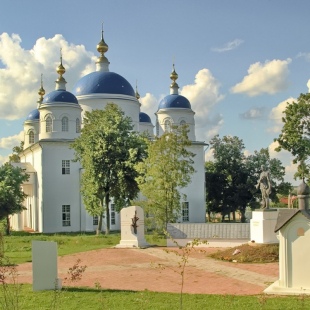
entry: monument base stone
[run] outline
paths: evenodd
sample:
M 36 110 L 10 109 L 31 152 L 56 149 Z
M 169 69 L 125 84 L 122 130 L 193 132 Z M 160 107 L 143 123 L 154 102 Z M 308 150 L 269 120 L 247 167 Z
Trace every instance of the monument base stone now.
M 132 207 L 123 208 L 120 213 L 121 221 L 121 238 L 120 243 L 115 248 L 145 248 L 150 246 L 146 241 L 144 235 L 144 212 L 142 208 L 138 206 L 130 206 Z
M 278 214 L 278 209 L 263 209 L 261 210 L 257 210 L 252 212 L 252 218 L 250 221 L 250 239 L 252 243 L 259 244 L 268 244 L 279 243 L 276 232 L 274 232 L 277 220 Z

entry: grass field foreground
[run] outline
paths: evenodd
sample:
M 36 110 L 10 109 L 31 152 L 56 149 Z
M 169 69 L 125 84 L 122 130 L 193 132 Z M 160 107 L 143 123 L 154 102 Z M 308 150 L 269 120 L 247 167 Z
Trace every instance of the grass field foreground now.
M 125 310 L 148 309 L 159 310 L 163 309 L 175 310 L 179 309 L 179 294 L 167 293 L 159 293 L 147 291 L 127 291 L 109 290 L 93 288 L 64 288 L 64 290 L 59 292 L 53 291 L 33 292 L 31 285 L 22 285 L 20 293 L 20 309 L 27 310 L 48 310 L 52 309 L 67 310 L 79 309 L 84 310 L 100 310 L 98 309 Z M 183 309 L 213 309 L 250 310 L 273 309 L 281 310 L 300 309 L 310 309 L 310 297 L 303 296 L 285 297 L 278 297 L 262 295 L 252 296 L 212 295 L 184 294 L 183 303 Z

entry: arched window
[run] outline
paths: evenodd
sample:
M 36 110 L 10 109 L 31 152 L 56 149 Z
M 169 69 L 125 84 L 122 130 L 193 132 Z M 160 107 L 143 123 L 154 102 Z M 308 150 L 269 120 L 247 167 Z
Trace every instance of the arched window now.
M 33 144 L 34 142 L 34 133 L 35 132 L 31 131 L 29 133 L 29 144 Z
M 51 116 L 48 116 L 46 119 L 46 132 L 52 132 L 52 120 Z
M 185 120 L 181 120 L 180 123 L 181 127 L 182 126 L 186 124 L 186 121 Z
M 64 132 L 68 132 L 68 117 L 63 117 L 62 120 L 62 131 Z
M 78 117 L 76 120 L 76 133 L 80 133 L 81 129 L 81 125 L 80 120 Z
M 171 121 L 167 119 L 166 121 L 165 119 L 164 126 L 164 131 L 166 132 L 170 132 L 171 130 Z

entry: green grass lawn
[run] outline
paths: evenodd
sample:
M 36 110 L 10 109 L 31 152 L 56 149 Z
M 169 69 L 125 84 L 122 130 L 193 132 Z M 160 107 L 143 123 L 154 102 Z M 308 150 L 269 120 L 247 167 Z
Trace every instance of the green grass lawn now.
M 79 233 L 57 234 L 47 234 L 19 232 L 12 232 L 11 236 L 3 236 L 3 243 L 5 256 L 9 258 L 10 262 L 14 264 L 18 264 L 26 262 L 31 262 L 32 252 L 32 246 L 31 244 L 33 240 L 42 241 L 53 241 L 58 243 L 58 254 L 59 256 L 92 250 L 111 247 L 117 245 L 120 240 L 120 233 L 112 233 L 107 236 L 102 234 L 97 236 L 93 233 Z M 166 241 L 164 237 L 151 234 L 146 234 L 146 239 L 150 244 L 154 244 L 162 246 L 166 246 Z
M 2 309 L 45 310 L 55 309 L 62 310 L 73 310 L 122 309 L 120 310 L 152 309 L 157 310 L 163 309 L 175 310 L 180 309 L 180 295 L 171 293 L 160 293 L 145 291 L 126 291 L 110 290 L 91 288 L 65 288 L 59 292 L 53 291 L 33 292 L 31 285 L 22 285 L 19 295 L 19 307 L 4 308 Z M 310 297 L 301 296 L 293 297 L 273 297 L 264 295 L 248 296 L 187 294 L 183 294 L 183 309 L 195 310 L 216 309 L 248 310 L 251 309 L 275 309 L 280 310 L 303 309 L 310 309 Z

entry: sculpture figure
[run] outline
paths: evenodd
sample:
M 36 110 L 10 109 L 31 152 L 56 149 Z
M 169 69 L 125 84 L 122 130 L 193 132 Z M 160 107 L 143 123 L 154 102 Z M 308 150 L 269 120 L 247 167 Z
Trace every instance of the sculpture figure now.
M 256 186 L 257 189 L 260 188 L 262 196 L 262 209 L 269 209 L 269 196 L 271 192 L 271 187 L 270 174 L 269 172 L 263 164 L 261 167 L 262 171 L 259 178 L 258 182 Z

